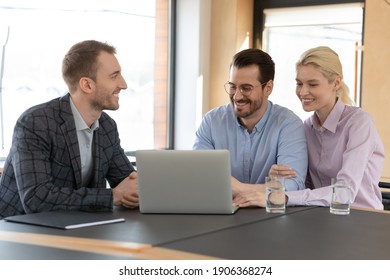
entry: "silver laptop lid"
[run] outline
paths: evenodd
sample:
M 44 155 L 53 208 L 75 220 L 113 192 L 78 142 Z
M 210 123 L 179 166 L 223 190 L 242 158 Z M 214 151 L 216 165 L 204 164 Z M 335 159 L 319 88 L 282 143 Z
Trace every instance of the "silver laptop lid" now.
M 171 213 L 194 214 L 232 214 L 236 210 L 232 206 L 232 197 L 231 182 L 230 161 L 229 152 L 226 150 L 140 150 L 136 152 L 136 162 L 138 174 L 138 178 L 140 201 L 140 211 L 143 213 Z

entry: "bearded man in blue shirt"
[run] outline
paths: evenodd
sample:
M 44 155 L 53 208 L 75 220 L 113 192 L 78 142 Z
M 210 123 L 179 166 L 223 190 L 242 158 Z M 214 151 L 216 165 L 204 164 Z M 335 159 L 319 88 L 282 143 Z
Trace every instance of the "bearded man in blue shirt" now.
M 304 189 L 304 184 L 308 165 L 306 140 L 302 120 L 290 110 L 281 106 L 272 103 L 268 98 L 273 90 L 275 70 L 275 65 L 270 55 L 258 49 L 246 49 L 234 55 L 230 68 L 229 79 L 224 86 L 229 97 L 230 103 L 211 110 L 204 117 L 201 124 L 196 133 L 196 138 L 193 149 L 227 149 L 230 153 L 233 197 L 233 204 L 242 207 L 254 206 L 265 207 L 265 178 L 268 174 L 273 164 L 281 164 L 291 167 L 295 172 L 297 177 L 285 179 L 285 189 L 288 191 Z

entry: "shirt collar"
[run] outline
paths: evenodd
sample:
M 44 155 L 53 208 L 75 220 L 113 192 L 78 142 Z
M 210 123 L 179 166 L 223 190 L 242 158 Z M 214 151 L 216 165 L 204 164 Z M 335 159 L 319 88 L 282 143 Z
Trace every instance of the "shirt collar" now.
M 273 104 L 271 101 L 267 100 L 267 109 L 263 116 L 261 118 L 256 124 L 252 132 L 252 133 L 255 131 L 260 131 L 262 127 L 263 127 L 266 121 L 267 120 L 271 110 L 271 108 Z M 239 120 L 235 114 L 234 111 L 233 105 L 230 103 L 229 105 L 235 118 L 237 126 L 241 127 L 241 128 L 246 130 L 246 129 L 239 121 Z
M 73 102 L 72 98 L 70 98 L 70 102 L 72 113 L 74 117 L 75 123 L 76 131 L 81 131 L 86 129 L 90 129 L 93 131 L 98 128 L 99 128 L 99 121 L 97 120 L 93 123 L 91 127 L 88 127 L 88 126 L 77 109 Z
M 319 122 L 317 115 L 314 113 L 311 118 L 313 127 L 318 130 L 321 129 L 325 129 L 332 132 L 333 133 L 337 132 L 336 131 L 337 126 L 341 118 L 343 112 L 346 105 L 342 102 L 341 98 L 338 98 L 338 99 L 335 105 L 322 126 L 322 128 Z

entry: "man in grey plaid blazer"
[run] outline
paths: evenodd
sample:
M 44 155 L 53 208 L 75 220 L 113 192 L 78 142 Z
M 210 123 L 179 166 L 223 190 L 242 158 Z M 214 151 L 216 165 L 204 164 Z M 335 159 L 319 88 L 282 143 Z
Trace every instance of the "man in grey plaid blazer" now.
M 138 186 L 136 172 L 121 147 L 116 122 L 102 111 L 119 109 L 119 92 L 127 87 L 117 60 L 115 48 L 105 43 L 90 40 L 81 42 L 73 46 L 64 57 L 62 69 L 64 79 L 68 86 L 70 92 L 64 96 L 30 108 L 20 116 L 15 126 L 11 149 L 5 163 L 0 183 L 0 219 L 9 216 L 27 213 L 61 210 L 105 211 L 112 211 L 114 205 L 122 205 L 129 208 L 138 207 Z M 108 181 L 110 188 L 106 187 Z

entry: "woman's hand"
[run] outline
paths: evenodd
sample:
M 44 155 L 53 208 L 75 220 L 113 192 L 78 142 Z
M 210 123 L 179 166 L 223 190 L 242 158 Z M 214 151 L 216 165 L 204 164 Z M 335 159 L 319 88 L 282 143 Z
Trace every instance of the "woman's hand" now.
M 292 178 L 297 176 L 296 172 L 291 168 L 288 166 L 280 164 L 273 164 L 271 167 L 270 171 L 269 169 L 269 176 L 280 177 L 288 178 Z

